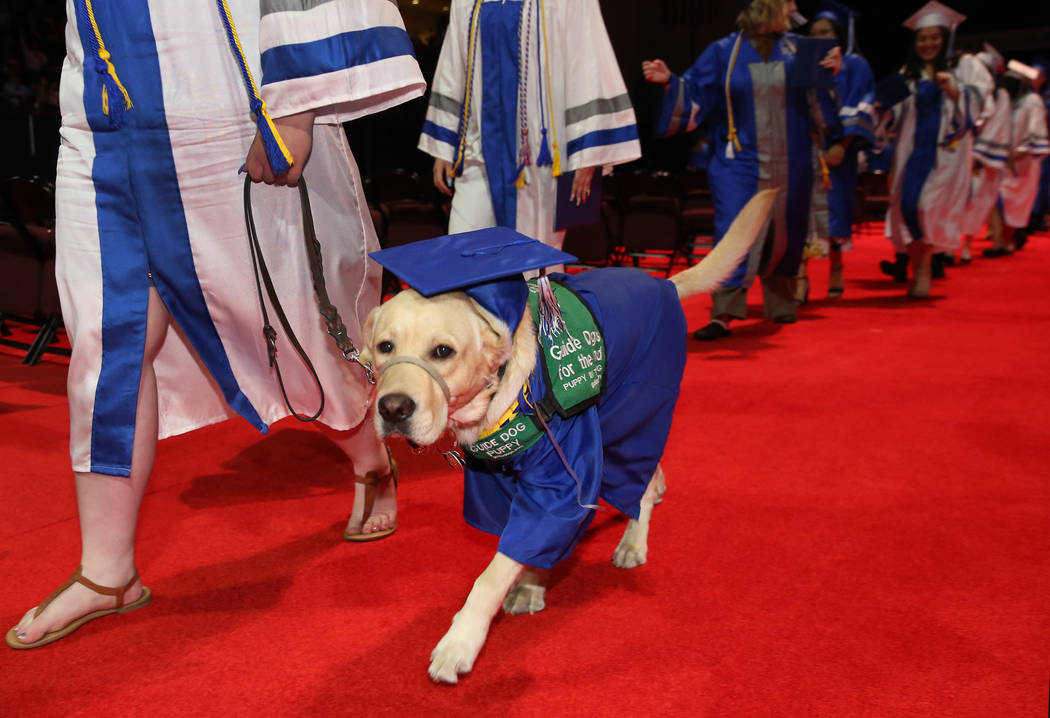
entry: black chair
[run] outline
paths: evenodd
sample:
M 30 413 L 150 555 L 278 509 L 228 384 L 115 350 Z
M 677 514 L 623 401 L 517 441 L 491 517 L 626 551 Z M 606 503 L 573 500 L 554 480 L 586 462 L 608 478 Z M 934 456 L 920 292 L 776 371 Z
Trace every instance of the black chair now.
M 683 250 L 683 230 L 679 187 L 674 177 L 665 172 L 638 172 L 625 175 L 621 181 L 619 203 L 619 227 L 618 244 L 620 248 L 620 261 L 651 272 L 656 271 L 662 272 L 665 277 L 670 275 L 675 259 Z
M 447 226 L 447 214 L 443 207 L 442 197 L 432 185 L 417 174 L 406 170 L 395 170 L 376 175 L 372 181 L 374 195 L 378 208 L 382 215 L 382 231 L 379 241 L 384 248 L 403 245 L 445 234 Z
M 713 199 L 704 172 L 688 171 L 683 174 L 683 188 L 681 204 L 681 222 L 683 237 L 683 253 L 689 266 L 699 261 L 704 253 L 714 247 L 715 225 L 715 213 Z
M 0 334 L 10 334 L 5 320 L 18 321 L 39 327 L 34 341 L 28 344 L 0 336 L 0 343 L 28 350 L 22 362 L 34 366 L 45 352 L 69 355 L 69 349 L 53 346 L 57 332 L 62 326 L 59 297 L 55 275 L 55 203 L 53 186 L 35 178 L 12 178 L 0 182 L 0 194 L 7 217 L 0 232 L 0 250 L 4 254 L 0 287 Z
M 862 189 L 864 195 L 863 220 L 865 224 L 870 222 L 881 221 L 885 218 L 889 203 L 889 174 L 881 172 L 871 172 L 858 175 L 858 188 Z

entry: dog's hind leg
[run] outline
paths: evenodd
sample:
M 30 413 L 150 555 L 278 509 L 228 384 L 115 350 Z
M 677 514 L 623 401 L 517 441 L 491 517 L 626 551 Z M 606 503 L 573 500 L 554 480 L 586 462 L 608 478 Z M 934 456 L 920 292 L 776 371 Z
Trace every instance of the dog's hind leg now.
M 654 504 L 661 500 L 663 493 L 666 489 L 662 469 L 658 466 L 640 502 L 639 519 L 631 519 L 613 555 L 613 565 L 622 568 L 633 568 L 646 563 L 648 546 L 647 542 L 652 512 Z
M 514 587 L 503 600 L 503 610 L 508 614 L 533 614 L 543 610 L 545 606 L 545 591 L 549 575 L 548 570 L 531 567 L 527 567 Z

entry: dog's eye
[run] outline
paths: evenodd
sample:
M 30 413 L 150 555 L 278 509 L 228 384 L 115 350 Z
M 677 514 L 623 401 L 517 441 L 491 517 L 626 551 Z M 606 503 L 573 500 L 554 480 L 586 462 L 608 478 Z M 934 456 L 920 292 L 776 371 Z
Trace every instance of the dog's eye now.
M 392 352 L 394 348 L 393 342 L 388 341 L 382 341 L 377 346 L 377 351 L 384 354 L 388 354 Z
M 438 359 L 445 359 L 450 357 L 455 353 L 455 349 L 443 344 L 435 347 L 432 353 L 433 358 Z

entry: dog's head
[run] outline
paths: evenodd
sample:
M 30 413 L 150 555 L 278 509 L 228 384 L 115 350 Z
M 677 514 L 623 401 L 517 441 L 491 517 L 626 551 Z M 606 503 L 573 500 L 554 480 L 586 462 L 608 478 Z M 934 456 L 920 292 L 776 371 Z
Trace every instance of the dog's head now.
M 420 445 L 433 444 L 450 424 L 467 425 L 480 422 L 485 415 L 502 367 L 510 356 L 512 339 L 509 327 L 462 292 L 448 292 L 427 298 L 412 290 L 405 290 L 371 312 L 364 325 L 362 359 L 371 363 L 378 376 L 377 385 L 376 428 L 381 437 L 397 433 Z

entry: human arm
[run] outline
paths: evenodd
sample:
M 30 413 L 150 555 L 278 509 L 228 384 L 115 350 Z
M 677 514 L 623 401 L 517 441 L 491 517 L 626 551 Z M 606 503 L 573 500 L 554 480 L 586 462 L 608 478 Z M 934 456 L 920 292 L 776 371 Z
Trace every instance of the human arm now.
M 256 134 L 244 166 L 254 180 L 295 185 L 307 162 L 312 145 L 313 122 L 339 123 L 399 104 L 422 94 L 425 85 L 413 55 L 411 43 L 395 5 L 383 0 L 333 0 L 319 5 L 308 0 L 288 0 L 279 4 L 261 3 L 259 35 L 261 75 L 259 86 L 265 109 L 289 151 L 292 166 L 285 175 L 275 176 L 265 160 L 261 137 Z

